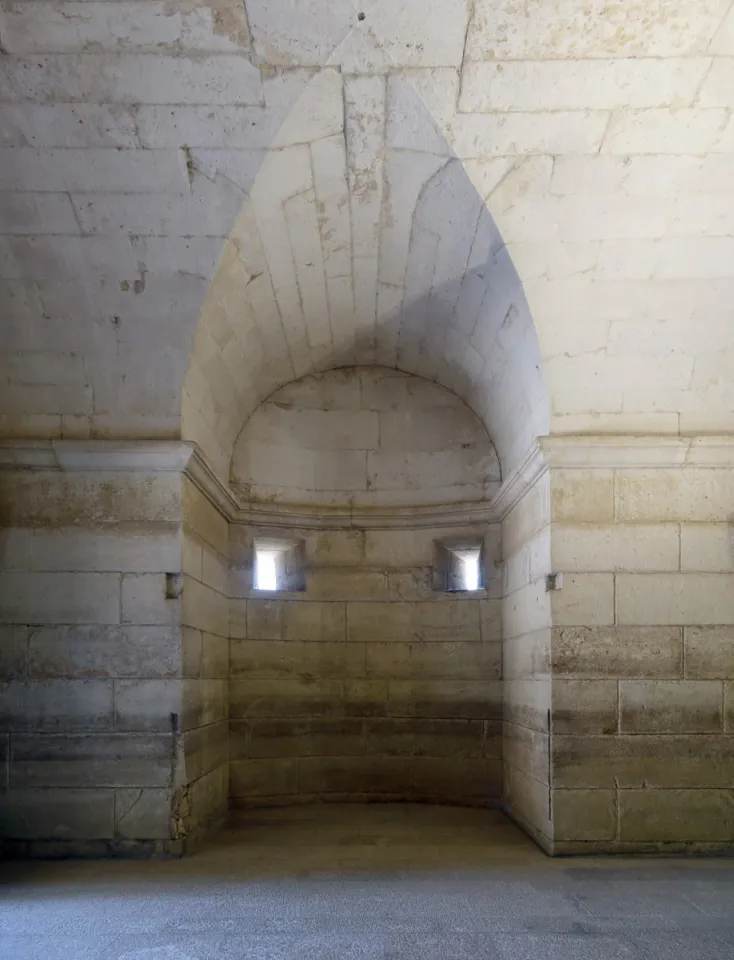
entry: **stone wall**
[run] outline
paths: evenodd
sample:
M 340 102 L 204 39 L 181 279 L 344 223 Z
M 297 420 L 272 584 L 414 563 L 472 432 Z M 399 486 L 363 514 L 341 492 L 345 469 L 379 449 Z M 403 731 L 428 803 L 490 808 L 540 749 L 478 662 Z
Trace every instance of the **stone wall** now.
M 0 477 L 1 562 L 0 601 L 0 831 L 8 850 L 33 854 L 88 854 L 175 850 L 178 834 L 171 821 L 176 781 L 181 775 L 176 730 L 184 713 L 180 680 L 180 600 L 166 598 L 166 573 L 181 570 L 181 468 L 185 462 L 181 444 L 173 444 L 166 463 L 128 470 L 114 451 L 96 459 L 85 445 L 61 444 L 2 450 Z
M 188 477 L 184 477 L 182 495 L 183 536 L 182 665 L 184 708 L 185 790 L 182 795 L 179 814 L 185 834 L 206 832 L 224 819 L 228 808 L 229 768 L 228 678 L 229 674 L 229 525 L 226 518 Z
M 550 571 L 550 478 L 546 471 L 526 485 L 520 498 L 507 513 L 502 524 L 503 586 L 502 615 L 504 678 L 504 803 L 509 813 L 546 849 L 552 848 L 553 831 L 550 806 L 550 768 L 549 727 L 551 716 L 551 678 L 550 674 L 551 608 L 546 579 Z
M 249 500 L 272 504 L 347 507 L 414 506 L 488 500 L 499 487 L 500 472 L 497 454 L 482 422 L 454 393 L 428 380 L 383 367 L 349 367 L 303 378 L 278 390 L 257 409 L 242 429 L 234 449 L 231 475 L 234 488 Z
M 501 798 L 501 665 L 499 577 L 481 594 L 436 595 L 430 590 L 434 539 L 462 532 L 467 528 L 286 530 L 282 533 L 305 540 L 307 590 L 300 593 L 269 597 L 250 589 L 253 537 L 275 535 L 275 530 L 238 526 L 232 532 L 235 598 L 232 602 L 230 709 L 231 716 L 232 798 L 234 806 L 300 802 L 315 799 L 425 800 L 495 805 Z M 489 570 L 498 562 L 498 527 L 478 526 L 470 532 L 486 538 Z
M 583 442 L 583 438 L 569 442 L 550 440 L 543 442 L 551 463 L 553 566 L 565 572 L 562 591 L 552 593 L 552 768 L 555 852 L 712 850 L 730 847 L 734 838 L 734 622 L 734 476 L 731 439 L 670 440 L 651 438 Z

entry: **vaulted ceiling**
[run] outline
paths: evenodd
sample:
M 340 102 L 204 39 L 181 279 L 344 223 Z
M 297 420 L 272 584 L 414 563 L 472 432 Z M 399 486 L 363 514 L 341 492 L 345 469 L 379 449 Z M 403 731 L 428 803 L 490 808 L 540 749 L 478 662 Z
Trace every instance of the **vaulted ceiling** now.
M 457 392 L 484 419 L 507 472 L 536 435 L 547 432 L 718 432 L 734 430 L 734 15 L 729 0 L 263 0 L 87 0 L 80 2 L 25 1 L 6 4 L 0 12 L 0 306 L 3 332 L 0 429 L 5 436 L 185 437 L 199 441 L 218 471 L 226 476 L 233 440 L 255 407 L 281 384 L 315 370 L 356 362 L 392 365 L 435 380 Z

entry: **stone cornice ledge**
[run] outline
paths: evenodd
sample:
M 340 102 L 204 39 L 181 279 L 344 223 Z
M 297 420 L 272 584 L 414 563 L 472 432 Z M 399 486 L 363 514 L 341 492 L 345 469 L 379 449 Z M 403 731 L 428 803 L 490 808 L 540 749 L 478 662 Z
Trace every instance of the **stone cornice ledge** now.
M 539 445 L 543 456 L 551 468 L 576 469 L 631 469 L 689 467 L 734 467 L 734 435 L 686 436 L 657 436 L 569 435 L 540 438 Z
M 97 440 L 82 441 L 60 440 L 41 441 L 37 440 L 0 441 L 0 469 L 77 472 L 183 472 L 194 453 L 194 444 L 182 441 L 119 441 Z

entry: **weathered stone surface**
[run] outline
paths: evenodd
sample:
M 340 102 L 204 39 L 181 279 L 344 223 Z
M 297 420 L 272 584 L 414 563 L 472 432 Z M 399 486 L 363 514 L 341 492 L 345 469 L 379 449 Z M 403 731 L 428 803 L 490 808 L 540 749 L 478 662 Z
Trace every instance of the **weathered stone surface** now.
M 713 733 L 722 731 L 722 685 L 720 681 L 710 680 L 649 680 L 641 681 L 625 680 L 619 682 L 620 732 L 637 733 Z
M 580 737 L 558 736 L 553 738 L 554 785 L 563 788 L 638 788 L 729 787 L 734 784 L 734 740 L 726 736 L 666 736 L 638 734 L 630 736 L 594 736 Z
M 618 682 L 607 680 L 563 680 L 554 678 L 552 684 L 552 729 L 554 734 L 575 734 L 579 735 L 602 734 L 614 734 L 618 732 Z
M 610 790 L 553 790 L 552 794 L 554 838 L 557 842 L 568 841 L 585 841 L 596 842 L 614 840 L 617 834 L 617 792 Z
M 68 789 L 39 788 L 13 791 L 0 796 L 0 815 L 2 819 L 4 836 L 9 839 L 86 839 L 109 838 L 113 836 L 114 791 L 101 789 Z
M 676 678 L 681 676 L 683 663 L 683 641 L 681 627 L 576 627 L 576 628 L 553 628 L 551 645 L 553 674 L 561 677 L 578 678 L 633 678 L 638 677 L 661 678 Z
M 734 795 L 731 790 L 646 790 L 622 790 L 619 795 L 620 811 L 620 839 L 624 841 L 678 843 L 683 835 L 688 843 L 728 841 L 734 828 L 732 810 Z

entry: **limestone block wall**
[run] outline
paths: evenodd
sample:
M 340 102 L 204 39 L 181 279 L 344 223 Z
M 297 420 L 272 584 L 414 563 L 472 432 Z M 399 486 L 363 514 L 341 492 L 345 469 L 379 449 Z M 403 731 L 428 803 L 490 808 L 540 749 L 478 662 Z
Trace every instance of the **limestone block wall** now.
M 552 747 L 553 827 L 556 852 L 613 851 L 718 850 L 734 844 L 734 469 L 731 438 L 670 439 L 653 438 L 564 443 L 561 438 L 543 442 L 552 463 L 552 566 L 565 572 L 562 590 L 552 593 Z
M 478 416 L 454 393 L 428 380 L 383 367 L 349 367 L 307 377 L 282 387 L 261 404 L 243 428 L 235 446 L 232 463 L 233 488 L 249 500 L 274 504 L 369 508 L 479 501 L 488 499 L 499 486 L 500 470 L 495 448 Z
M 223 821 L 228 807 L 229 782 L 229 734 L 228 711 L 229 639 L 229 524 L 224 516 L 188 477 L 183 477 L 182 497 L 183 537 L 182 648 L 182 693 L 184 704 L 184 741 L 186 785 L 179 812 L 186 834 L 204 832 Z
M 526 486 L 521 497 L 507 513 L 502 523 L 503 587 L 502 611 L 504 688 L 503 758 L 504 762 L 504 805 L 508 812 L 546 849 L 552 847 L 550 746 L 551 690 L 550 654 L 551 650 L 551 605 L 546 579 L 550 571 L 550 479 L 546 471 Z
M 499 804 L 501 797 L 501 619 L 500 582 L 493 569 L 499 561 L 499 528 L 495 525 L 456 528 L 348 529 L 284 529 L 281 534 L 305 540 L 306 592 L 270 596 L 251 589 L 253 538 L 278 535 L 276 529 L 237 525 L 232 528 L 233 591 L 230 660 L 231 792 L 233 806 L 294 803 L 317 799 L 429 800 L 486 805 Z M 459 533 L 484 536 L 491 579 L 487 590 L 474 594 L 434 595 L 430 584 L 434 539 Z
M 88 445 L 50 444 L 1 449 L 0 487 L 0 831 L 6 851 L 33 855 L 120 853 L 133 848 L 150 852 L 173 850 L 178 833 L 171 819 L 178 779 L 182 776 L 176 731 L 185 710 L 181 697 L 180 600 L 165 598 L 166 573 L 181 570 L 181 481 L 180 444 L 174 444 L 163 470 L 151 461 L 147 469 L 126 470 L 114 451 L 106 453 L 103 464 L 91 461 Z

